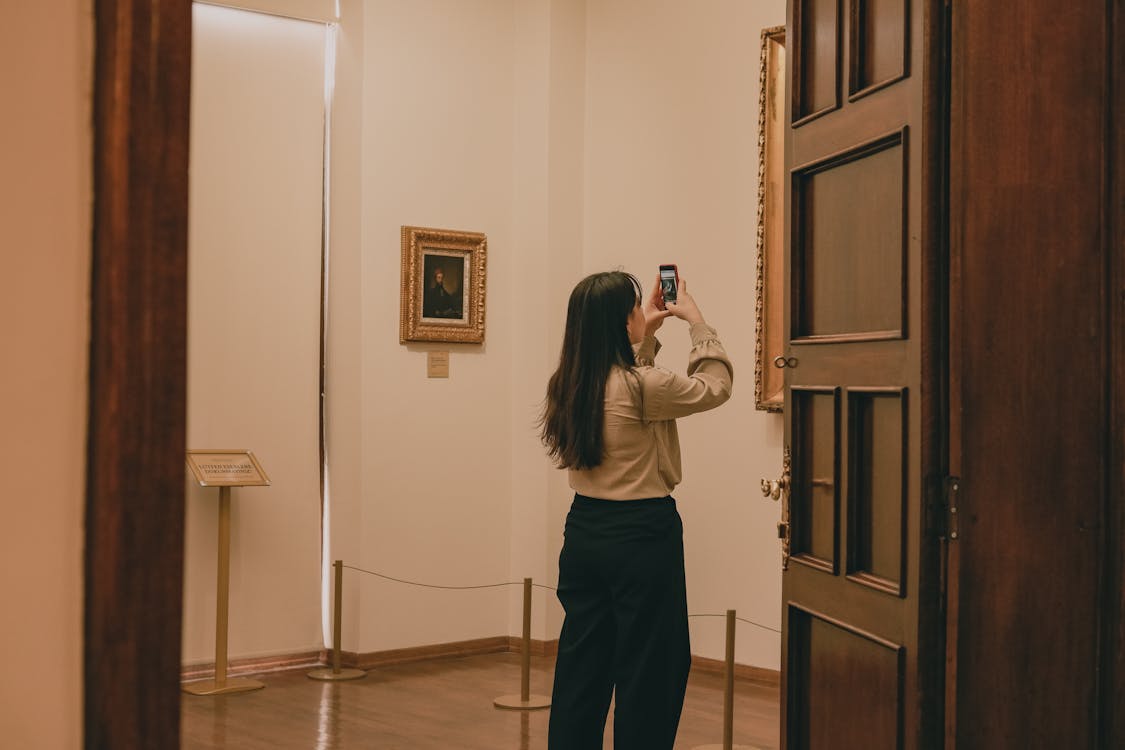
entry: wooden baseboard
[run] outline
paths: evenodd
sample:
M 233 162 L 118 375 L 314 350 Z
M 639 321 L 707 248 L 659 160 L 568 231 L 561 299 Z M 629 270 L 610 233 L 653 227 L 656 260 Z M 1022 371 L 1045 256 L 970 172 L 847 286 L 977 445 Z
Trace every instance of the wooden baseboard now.
M 780 682 L 780 671 L 735 663 L 734 672 L 736 679 L 749 681 L 775 688 L 779 688 Z M 692 655 L 692 669 L 703 672 L 724 674 L 726 667 L 726 661 Z
M 557 657 L 559 640 L 555 639 L 546 641 L 531 639 L 530 644 L 530 651 L 532 655 L 544 657 Z M 509 636 L 509 651 L 515 653 L 520 653 L 522 650 L 522 637 Z
M 301 653 L 234 659 L 228 662 L 227 676 L 240 676 L 304 668 L 314 668 L 325 663 L 322 659 L 323 651 L 310 651 Z M 181 681 L 185 682 L 203 679 L 213 679 L 215 674 L 215 662 L 208 662 L 181 666 Z
M 522 638 L 511 636 L 493 637 L 365 653 L 341 651 L 341 667 L 369 669 L 391 665 L 495 653 L 521 653 Z M 330 664 L 333 652 L 326 650 L 231 660 L 228 665 L 228 676 L 238 676 L 296 669 L 309 669 Z M 780 675 L 778 671 L 736 663 L 734 677 L 775 688 L 779 687 Z M 180 680 L 184 682 L 214 677 L 214 662 L 183 666 Z M 725 661 L 692 655 L 692 669 L 704 672 L 722 674 L 725 669 Z M 556 657 L 558 652 L 558 639 L 544 640 L 531 639 L 531 655 L 543 657 Z
M 509 638 L 505 636 L 493 637 L 364 653 L 341 651 L 341 666 L 363 669 L 370 669 L 388 665 L 505 652 L 509 651 Z M 322 653 L 326 663 L 330 663 L 332 653 L 326 650 Z

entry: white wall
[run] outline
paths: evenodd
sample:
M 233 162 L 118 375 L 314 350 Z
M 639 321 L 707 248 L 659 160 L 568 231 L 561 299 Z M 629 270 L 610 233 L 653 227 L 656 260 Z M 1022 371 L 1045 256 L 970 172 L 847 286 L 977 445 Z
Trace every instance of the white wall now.
M 373 0 L 364 4 L 364 90 L 362 155 L 363 237 L 359 268 L 335 267 L 334 273 L 358 273 L 361 285 L 362 353 L 362 493 L 357 560 L 364 568 L 432 583 L 470 586 L 509 578 L 511 486 L 511 412 L 513 320 L 511 314 L 513 247 L 513 3 L 509 0 Z M 484 345 L 398 344 L 401 224 L 482 232 L 488 235 L 487 333 Z M 359 638 L 347 650 L 370 651 L 501 635 L 507 631 L 507 593 L 501 589 L 462 592 L 430 591 L 367 578 L 360 581 Z M 450 379 L 426 378 L 426 351 L 450 350 Z
M 329 276 L 326 387 L 326 449 L 328 457 L 328 513 L 325 563 L 339 558 L 353 564 L 360 559 L 363 540 L 361 522 L 363 515 L 363 463 L 365 459 L 363 357 L 365 331 L 362 310 L 363 211 L 363 98 L 365 22 L 365 0 L 342 0 L 337 42 L 334 91 L 331 118 L 331 154 Z M 362 593 L 370 590 L 370 584 L 349 571 L 345 577 L 342 648 L 357 651 L 361 623 L 358 601 Z M 325 609 L 326 634 L 331 638 L 330 608 Z
M 78 748 L 82 742 L 82 579 L 91 207 L 92 4 L 86 0 L 50 3 L 25 0 L 6 3 L 0 33 L 0 88 L 10 109 L 0 123 L 0 335 L 4 350 L 0 376 L 0 473 L 4 478 L 5 517 L 0 532 L 0 626 L 7 677 L 0 681 L 0 735 L 5 746 L 34 749 Z
M 717 612 L 733 606 L 744 616 L 777 628 L 780 616 L 780 553 L 774 533 L 778 507 L 759 498 L 757 480 L 780 470 L 781 419 L 753 410 L 753 311 L 758 49 L 759 29 L 783 22 L 785 4 L 711 0 L 694 4 L 633 0 L 344 0 L 342 7 L 333 130 L 328 399 L 330 490 L 329 558 L 396 576 L 440 584 L 478 584 L 531 577 L 555 584 L 562 526 L 571 493 L 545 457 L 534 424 L 549 374 L 556 363 L 568 293 L 584 273 L 621 266 L 648 278 L 659 262 L 677 261 L 737 364 L 735 398 L 721 410 L 682 422 L 685 481 L 677 494 L 686 524 L 691 612 Z M 400 230 L 402 224 L 486 232 L 489 238 L 487 335 L 485 345 L 399 344 Z M 344 650 L 364 652 L 519 633 L 519 591 L 432 592 L 346 572 Z M 778 636 L 741 626 L 738 661 L 777 668 Z M 562 613 L 551 593 L 536 592 L 533 637 L 557 638 Z M 722 620 L 695 620 L 692 649 L 700 655 L 722 658 Z M 687 352 L 686 335 L 669 322 L 662 363 L 682 368 Z M 451 378 L 426 379 L 426 351 L 451 351 Z
M 588 2 L 584 272 L 623 266 L 650 284 L 659 263 L 676 262 L 709 323 L 717 328 L 735 366 L 734 398 L 717 411 L 680 420 L 684 481 L 675 494 L 684 523 L 690 613 L 719 613 L 736 608 L 740 616 L 780 629 L 780 551 L 774 528 L 778 506 L 761 498 L 757 479 L 780 474 L 782 417 L 755 411 L 753 386 L 758 74 L 759 31 L 784 22 L 785 2 L 601 0 Z M 771 668 L 779 667 L 779 636 L 742 624 L 738 633 L 737 662 Z M 722 659 L 724 652 L 723 620 L 709 618 L 692 620 L 693 654 Z M 669 368 L 684 368 L 689 347 L 684 325 L 669 320 L 659 336 L 664 344 L 658 363 Z
M 319 383 L 326 26 L 318 23 L 199 4 L 194 5 L 189 252 L 188 395 L 187 443 L 189 448 L 251 448 L 271 479 L 271 486 L 232 489 L 230 593 L 228 654 L 243 657 L 316 650 L 321 646 Z M 214 660 L 218 489 L 198 487 L 187 475 L 183 657 L 185 664 Z
M 515 181 L 516 187 L 513 292 L 511 316 L 515 322 L 512 364 L 512 532 L 511 581 L 529 577 L 551 586 L 557 582 L 557 563 L 563 520 L 571 496 L 564 473 L 555 470 L 546 463 L 536 424 L 543 401 L 546 382 L 556 365 L 563 324 L 556 312 L 564 308 L 575 277 L 580 273 L 583 218 L 582 195 L 585 107 L 585 2 L 570 0 L 543 0 L 517 4 Z M 532 637 L 544 640 L 557 639 L 563 613 L 552 591 L 534 589 Z M 518 635 L 522 629 L 522 589 L 510 592 L 508 632 Z

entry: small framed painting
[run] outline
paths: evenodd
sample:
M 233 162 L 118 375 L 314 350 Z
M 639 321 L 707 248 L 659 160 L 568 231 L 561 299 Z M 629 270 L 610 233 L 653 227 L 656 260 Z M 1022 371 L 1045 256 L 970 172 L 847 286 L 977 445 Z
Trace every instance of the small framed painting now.
M 484 343 L 487 238 L 483 233 L 403 226 L 401 231 L 402 269 L 400 343 L 419 341 L 457 343 Z

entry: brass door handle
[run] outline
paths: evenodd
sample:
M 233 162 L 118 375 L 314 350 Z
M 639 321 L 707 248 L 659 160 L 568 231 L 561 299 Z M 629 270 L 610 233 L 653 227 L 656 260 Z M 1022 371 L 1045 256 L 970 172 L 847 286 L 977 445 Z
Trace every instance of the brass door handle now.
M 787 571 L 790 554 L 790 505 L 789 501 L 791 485 L 791 449 L 786 445 L 783 456 L 783 469 L 782 476 L 776 480 L 761 479 L 760 486 L 763 497 L 781 501 L 782 518 L 777 525 L 778 538 L 782 541 L 782 569 Z
M 764 497 L 778 500 L 781 496 L 782 491 L 788 488 L 788 482 L 784 476 L 778 480 L 771 480 L 761 479 L 761 491 Z

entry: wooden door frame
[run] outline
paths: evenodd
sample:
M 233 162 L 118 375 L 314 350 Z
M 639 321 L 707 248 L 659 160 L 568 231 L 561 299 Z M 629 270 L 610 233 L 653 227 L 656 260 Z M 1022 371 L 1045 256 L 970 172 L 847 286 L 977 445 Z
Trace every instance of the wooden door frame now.
M 94 177 L 84 593 L 84 747 L 89 748 L 179 748 L 186 393 L 188 161 L 192 1 L 188 0 L 94 0 L 93 173 Z
M 1083 676 L 1097 687 L 1087 715 L 1097 747 L 1120 747 L 1125 741 L 1125 214 L 1125 132 L 1125 10 L 1114 0 L 1104 4 L 1107 39 L 1104 80 L 1090 83 L 1102 88 L 1105 137 L 1102 145 L 1105 158 L 1102 173 L 1089 178 L 1101 182 L 1101 226 L 1094 228 L 1100 241 L 1105 281 L 1089 291 L 1102 303 L 1100 323 L 1105 327 L 1098 359 L 1085 365 L 1099 369 L 1106 414 L 1097 427 L 1103 466 L 1098 543 L 1102 549 L 1096 590 L 1102 606 L 1098 614 L 1097 673 Z M 948 571 L 948 630 L 946 748 L 956 748 L 958 580 L 961 574 L 958 545 L 949 546 Z M 951 347 L 950 380 L 955 402 L 961 376 L 957 329 L 964 325 L 957 295 L 961 277 L 958 252 L 951 256 Z M 961 446 L 961 430 L 956 409 L 951 414 L 951 448 L 955 475 L 958 471 Z M 993 71 L 992 86 L 1019 85 L 1019 81 L 1003 80 Z M 960 229 L 954 216 L 951 234 L 956 238 Z M 956 123 L 957 96 L 952 103 Z M 960 65 L 960 75 L 969 75 Z
M 1099 731 L 1104 747 L 1121 746 L 1125 741 L 1125 215 L 1125 132 L 1125 32 L 1125 11 L 1120 2 L 1107 4 L 1110 37 L 1108 57 L 1106 151 L 1109 156 L 1104 176 L 1106 277 L 1107 281 L 1106 310 L 1109 333 L 1106 367 L 1108 416 L 1106 498 L 1104 514 L 1107 565 L 1102 577 L 1106 609 L 1101 625 L 1103 662 L 1107 667 L 1101 675 L 1100 693 L 1101 697 Z
M 183 458 L 186 418 L 187 169 L 190 86 L 191 0 L 95 0 L 94 198 L 85 574 L 84 720 L 86 748 L 179 748 L 179 686 L 183 551 Z M 1125 444 L 1125 299 L 1125 224 L 1119 208 L 1125 204 L 1125 142 L 1110 127 L 1111 139 L 1106 189 L 1107 302 L 1111 333 L 1107 362 L 1111 400 L 1107 520 L 1108 565 L 1104 590 L 1113 593 L 1104 623 L 1102 695 L 1101 722 L 1104 738 L 1125 738 Z M 1114 4 L 1110 70 L 1125 71 L 1125 13 Z M 1107 115 L 1118 130 L 1125 119 L 1125 75 L 1119 74 L 1106 83 L 1112 102 Z

